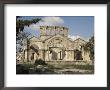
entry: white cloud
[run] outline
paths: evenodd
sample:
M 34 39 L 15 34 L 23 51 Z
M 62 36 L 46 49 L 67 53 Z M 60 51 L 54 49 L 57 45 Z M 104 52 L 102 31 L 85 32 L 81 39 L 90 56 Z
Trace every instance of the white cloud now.
M 33 30 L 39 30 L 39 26 L 52 26 L 63 25 L 64 24 L 64 20 L 62 18 L 58 17 L 57 17 L 51 16 L 53 17 L 45 17 L 41 19 L 43 20 L 38 22 L 38 23 L 30 25 L 29 28 Z
M 76 40 L 78 38 L 82 38 L 80 36 L 76 35 L 77 36 L 71 35 L 69 35 L 67 36 L 73 40 Z
M 43 20 L 46 24 L 51 25 L 49 24 L 57 25 L 65 23 L 64 22 L 64 20 L 62 18 L 58 17 L 44 17 Z
M 75 40 L 79 38 L 83 39 L 84 40 L 88 41 L 89 40 L 85 38 L 78 35 L 74 36 L 76 35 L 68 35 L 68 37 L 74 41 Z

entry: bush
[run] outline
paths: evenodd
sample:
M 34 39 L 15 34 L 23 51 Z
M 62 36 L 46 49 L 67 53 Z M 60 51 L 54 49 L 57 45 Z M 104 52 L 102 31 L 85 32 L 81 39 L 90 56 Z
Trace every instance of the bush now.
M 35 65 L 48 65 L 45 63 L 46 62 L 41 59 L 38 59 L 35 61 Z
M 20 64 L 19 64 L 17 65 L 16 66 L 16 74 L 29 74 L 29 69 L 26 67 Z

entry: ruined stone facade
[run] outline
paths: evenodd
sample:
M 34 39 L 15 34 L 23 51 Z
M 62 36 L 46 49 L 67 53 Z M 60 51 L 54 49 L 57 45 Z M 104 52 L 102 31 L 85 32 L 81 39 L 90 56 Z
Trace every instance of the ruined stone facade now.
M 41 59 L 45 61 L 83 61 L 81 60 L 86 61 L 90 61 L 89 52 L 85 51 L 84 50 L 82 46 L 86 43 L 86 41 L 80 38 L 77 39 L 73 41 L 71 38 L 68 38 L 68 31 L 69 29 L 65 27 L 57 26 L 41 26 L 40 29 L 40 37 L 36 38 L 37 37 L 33 37 L 28 40 L 27 41 L 27 45 L 23 52 L 23 57 L 22 57 L 24 61 L 22 62 L 35 62 L 35 60 Z

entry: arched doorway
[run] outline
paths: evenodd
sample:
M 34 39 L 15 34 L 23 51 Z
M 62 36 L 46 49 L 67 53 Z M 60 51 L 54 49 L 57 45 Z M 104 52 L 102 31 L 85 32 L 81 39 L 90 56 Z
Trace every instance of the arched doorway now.
M 82 51 L 81 51 L 77 49 L 75 50 L 74 51 L 74 59 L 77 60 L 83 60 L 82 55 Z
M 34 60 L 38 59 L 39 55 L 39 47 L 36 45 L 34 44 L 30 46 L 30 60 Z
M 60 47 L 49 47 L 49 51 L 50 51 L 49 55 L 49 59 L 52 60 L 63 60 L 63 59 L 65 56 L 65 52 L 64 48 Z
M 60 37 L 56 37 L 52 39 L 48 42 L 49 55 L 48 53 L 49 59 L 50 60 L 63 60 L 63 59 L 65 55 L 65 50 L 64 46 L 63 42 L 64 44 L 64 39 Z

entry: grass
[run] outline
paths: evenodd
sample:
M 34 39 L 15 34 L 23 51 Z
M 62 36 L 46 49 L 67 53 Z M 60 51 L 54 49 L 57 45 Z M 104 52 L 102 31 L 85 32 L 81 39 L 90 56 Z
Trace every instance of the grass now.
M 58 69 L 75 69 L 88 70 L 94 70 L 94 65 L 84 64 L 86 65 L 76 64 L 57 64 L 53 66 L 55 67 L 53 68 Z
M 55 67 L 58 69 L 62 69 L 60 68 L 64 69 L 62 68 L 71 69 L 76 69 L 89 70 L 94 70 L 94 65 L 87 65 L 89 64 L 85 65 L 74 65 L 76 64 L 70 65 L 67 64 L 65 65 Z
M 87 73 L 88 75 L 89 72 L 88 71 L 92 71 L 90 72 L 93 73 L 94 71 L 94 65 L 84 64 L 86 65 L 76 64 L 61 64 L 61 63 L 53 65 L 51 64 L 46 64 L 42 63 L 44 64 L 40 66 L 43 66 L 40 68 L 36 67 L 39 65 L 37 64 L 25 64 L 21 65 L 25 68 L 24 69 L 18 68 L 19 71 L 20 69 L 22 70 L 23 72 L 25 69 L 29 71 L 29 74 L 58 74 L 57 71 L 62 70 L 63 70 L 67 69 L 68 70 L 60 73 L 67 74 L 83 74 L 80 72 L 81 70 L 89 70 L 86 72 L 86 71 L 84 72 Z M 71 71 L 70 70 L 70 69 L 74 70 L 75 69 L 79 69 L 79 70 L 78 72 L 74 71 L 75 72 Z M 21 71 L 20 73 L 22 73 Z
M 94 65 L 73 65 L 73 68 L 86 70 L 94 70 Z

